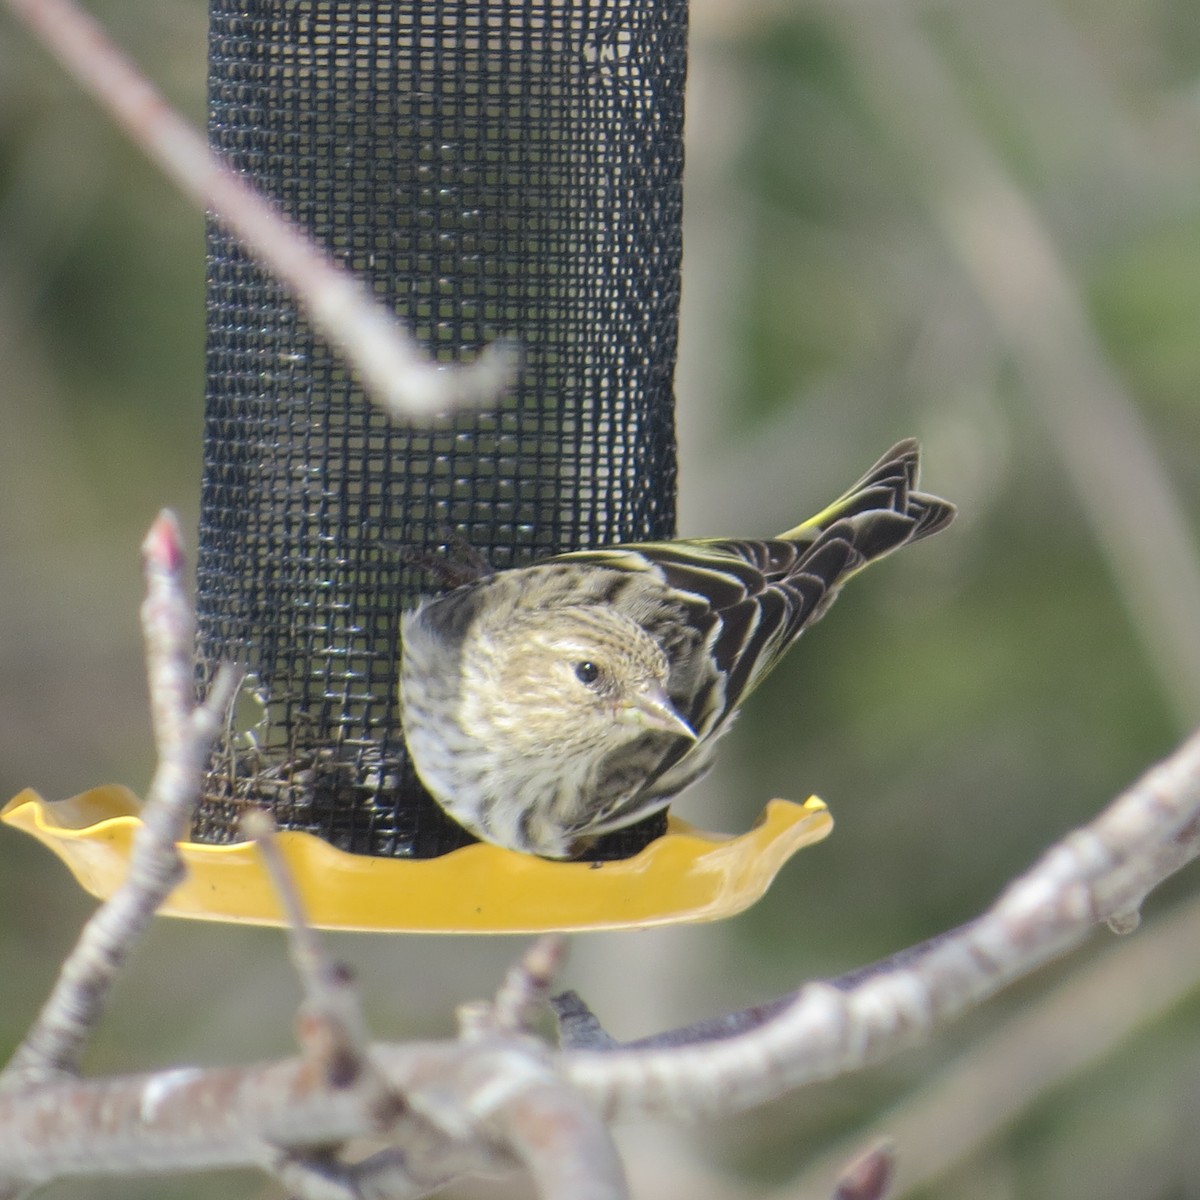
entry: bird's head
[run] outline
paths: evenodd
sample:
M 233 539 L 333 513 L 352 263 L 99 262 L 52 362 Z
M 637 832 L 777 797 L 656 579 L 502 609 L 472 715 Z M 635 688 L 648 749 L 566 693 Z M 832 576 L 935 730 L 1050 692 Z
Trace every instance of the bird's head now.
M 514 615 L 507 622 L 481 635 L 464 665 L 483 686 L 467 686 L 466 696 L 491 696 L 490 713 L 476 712 L 475 717 L 489 716 L 497 735 L 532 750 L 551 746 L 566 752 L 608 751 L 650 732 L 696 740 L 696 734 L 674 707 L 668 693 L 668 658 L 641 626 L 617 611 L 585 604 Z

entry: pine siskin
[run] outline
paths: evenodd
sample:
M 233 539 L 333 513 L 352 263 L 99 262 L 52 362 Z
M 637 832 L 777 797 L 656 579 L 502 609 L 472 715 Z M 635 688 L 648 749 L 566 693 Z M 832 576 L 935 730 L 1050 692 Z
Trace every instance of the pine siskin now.
M 416 772 L 442 808 L 477 838 L 555 860 L 577 856 L 595 836 L 635 823 L 663 806 L 710 767 L 716 741 L 729 727 L 738 707 L 804 629 L 826 612 L 844 582 L 868 563 L 944 527 L 956 512 L 950 503 L 916 491 L 920 447 L 911 438 L 896 445 L 848 492 L 816 516 L 772 540 L 689 540 L 633 544 L 569 553 L 470 582 L 423 604 L 402 618 L 401 704 L 405 736 Z

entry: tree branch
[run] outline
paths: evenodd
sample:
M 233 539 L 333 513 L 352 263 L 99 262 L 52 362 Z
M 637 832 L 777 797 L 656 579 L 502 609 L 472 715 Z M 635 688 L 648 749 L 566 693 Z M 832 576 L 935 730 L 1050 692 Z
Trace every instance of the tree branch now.
M 1138 937 L 1117 940 L 1080 970 L 1072 971 L 1050 991 L 1012 1009 L 1001 1023 L 975 1039 L 934 1075 L 913 1089 L 863 1129 L 809 1159 L 795 1177 L 758 1200 L 792 1200 L 799 1196 L 827 1197 L 845 1161 L 867 1140 L 885 1135 L 902 1149 L 895 1180 L 897 1195 L 928 1191 L 941 1177 L 979 1152 L 1040 1098 L 1112 1052 L 1114 1048 L 1193 994 L 1200 983 L 1200 960 L 1194 950 L 1200 943 L 1200 898 L 1192 897 L 1152 920 Z M 986 1081 L 987 1104 L 978 1103 L 981 1081 Z
M 185 836 L 210 751 L 239 683 L 238 671 L 226 666 L 217 673 L 204 704 L 194 706 L 194 618 L 183 588 L 183 552 L 176 518 L 165 510 L 153 525 L 142 547 L 147 594 L 142 610 L 153 723 L 158 752 L 157 766 L 150 784 L 125 883 L 89 920 L 35 1023 L 0 1076 L 0 1086 L 13 1086 L 61 1073 L 76 1074 L 85 1042 L 101 1016 L 110 990 L 129 952 L 184 872 L 174 844 Z
M 1010 353 L 1108 563 L 1115 585 L 1131 616 L 1131 631 L 1141 642 L 1185 731 L 1200 717 L 1200 556 L 1187 516 L 1133 398 L 1097 333 L 1084 295 L 1046 221 L 977 127 L 977 122 L 913 6 L 830 4 L 823 9 L 854 59 L 863 96 L 881 127 L 900 151 L 940 233 L 970 279 Z
M 394 315 L 379 305 L 359 281 L 339 267 L 245 179 L 223 163 L 200 133 L 169 105 L 135 66 L 109 41 L 100 26 L 70 0 L 6 0 L 9 6 L 81 87 L 88 91 L 164 174 L 194 203 L 211 211 L 292 294 L 320 333 L 345 354 L 373 399 L 399 420 L 412 420 L 466 406 L 493 403 L 515 380 L 519 357 L 513 345 L 498 341 L 483 350 L 473 364 L 447 367 L 432 363 Z
M 723 1018 L 724 1036 L 713 1039 L 714 1027 L 680 1029 L 642 1042 L 639 1048 L 568 1051 L 564 1056 L 563 1073 L 612 1119 L 646 1115 L 692 1118 L 734 1112 L 811 1082 L 855 1070 L 897 1052 L 1082 941 L 1097 922 L 1129 918 L 1152 888 L 1200 853 L 1200 736 L 1198 732 L 1109 806 L 1097 819 L 1053 847 L 1030 871 L 1007 888 L 986 914 L 961 927 L 842 981 L 807 983 L 780 1006 L 762 1006 Z
M 338 1077 L 312 1058 L 249 1067 L 177 1071 L 96 1082 L 45 1083 L 0 1095 L 0 1179 L 34 1183 L 75 1174 L 130 1174 L 255 1164 L 296 1182 L 305 1197 L 415 1196 L 465 1172 L 524 1161 L 544 1196 L 621 1197 L 625 1185 L 601 1121 L 649 1114 L 680 1119 L 726 1114 L 815 1080 L 846 1072 L 895 1052 L 1085 938 L 1094 924 L 1134 910 L 1143 895 L 1200 850 L 1200 744 L 1199 733 L 1119 798 L 1092 823 L 1063 840 L 976 920 L 883 962 L 830 982 L 808 984 L 782 1002 L 733 1014 L 714 1025 L 671 1031 L 634 1048 L 552 1051 L 524 1032 L 489 1030 L 474 1022 L 457 1041 L 370 1046 L 369 1069 Z M 348 1167 L 329 1156 L 329 1148 L 355 1138 L 383 1136 L 394 1149 Z M 544 981 L 548 948 L 540 943 L 518 970 Z M 530 984 L 509 985 L 523 995 Z

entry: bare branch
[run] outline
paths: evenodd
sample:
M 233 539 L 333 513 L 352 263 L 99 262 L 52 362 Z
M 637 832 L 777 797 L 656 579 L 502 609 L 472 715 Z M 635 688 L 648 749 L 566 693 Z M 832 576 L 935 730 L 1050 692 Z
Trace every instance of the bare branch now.
M 432 1123 L 445 1137 L 463 1145 L 482 1144 L 527 1166 L 545 1200 L 619 1200 L 626 1195 L 623 1169 L 601 1117 L 590 1103 L 562 1080 L 554 1058 L 541 1041 L 525 1036 L 471 1037 L 446 1049 L 440 1062 L 430 1058 L 413 1065 L 410 1046 L 377 1047 L 374 1060 L 394 1087 L 403 1079 L 403 1096 L 411 1112 Z
M 478 1059 L 467 1053 L 434 1081 L 438 1099 L 431 1114 L 436 1119 L 449 1113 L 446 1139 L 500 1146 L 528 1166 L 546 1200 L 622 1200 L 627 1194 L 622 1167 L 605 1125 L 584 1099 L 558 1079 L 547 1062 L 543 1044 L 523 1036 L 545 1002 L 551 983 L 565 956 L 565 938 L 551 934 L 536 941 L 509 971 L 493 1003 L 470 1008 L 475 1017 L 464 1028 L 465 1046 L 487 1040 Z M 374 1093 L 376 1115 L 387 1125 L 410 1106 L 420 1112 L 421 1100 L 393 1093 L 369 1060 L 365 1023 L 349 971 L 329 960 L 315 931 L 307 924 L 302 904 L 275 839 L 274 821 L 256 810 L 243 817 L 243 828 L 256 839 L 288 918 L 292 958 L 305 986 L 305 1010 L 299 1024 L 302 1046 L 332 1088 Z M 315 1158 L 297 1154 L 285 1156 L 271 1170 L 309 1200 L 339 1200 L 369 1186 L 390 1195 L 420 1195 L 428 1182 L 445 1182 L 444 1149 L 434 1147 L 434 1169 L 410 1148 L 402 1158 L 377 1157 L 364 1169 L 346 1168 L 328 1151 Z M 446 1103 L 447 1095 L 456 1098 L 452 1110 Z
M 578 993 L 571 990 L 552 997 L 549 1002 L 557 1024 L 560 1047 L 567 1049 L 597 1049 L 608 1050 L 617 1048 L 621 1045 L 604 1030 L 597 1017 Z
M 373 1099 L 356 1088 L 333 1089 L 306 1061 L 295 1059 L 275 1065 L 210 1069 L 182 1069 L 141 1076 L 39 1085 L 23 1091 L 0 1093 L 0 1176 L 36 1185 L 57 1178 L 88 1175 L 132 1175 L 166 1170 L 189 1171 L 236 1166 L 270 1166 L 280 1149 L 304 1150 L 380 1133 L 381 1125 Z
M 550 989 L 566 958 L 567 942 L 561 934 L 550 934 L 537 939 L 509 971 L 492 1004 L 492 1015 L 495 1028 L 501 1032 L 518 1033 L 531 1030 L 537 1017 L 547 1005 Z
M 156 519 L 143 545 L 147 596 L 142 611 L 152 709 L 159 759 L 148 792 L 125 883 L 89 920 L 39 1015 L 1 1077 L 5 1086 L 17 1086 L 61 1073 L 75 1074 L 86 1040 L 101 1017 L 111 987 L 128 954 L 183 873 L 174 844 L 184 837 L 199 791 L 208 756 L 239 683 L 237 671 L 223 667 L 215 677 L 204 704 L 193 708 L 192 696 L 194 620 L 182 581 L 184 559 L 177 520 L 166 510 Z
M 213 1071 L 187 1070 L 99 1082 L 48 1083 L 0 1094 L 0 1181 L 36 1183 L 66 1175 L 176 1171 L 251 1164 L 279 1173 L 316 1200 L 344 1194 L 413 1197 L 463 1172 L 524 1161 L 545 1197 L 622 1197 L 625 1185 L 602 1120 L 644 1114 L 689 1117 L 728 1113 L 795 1087 L 878 1061 L 1084 938 L 1096 923 L 1133 910 L 1146 891 L 1200 851 L 1200 740 L 1199 733 L 1112 804 L 1095 822 L 1069 836 L 1003 893 L 991 910 L 966 926 L 833 983 L 809 983 L 772 1016 L 767 1006 L 732 1016 L 749 1031 L 679 1046 L 679 1030 L 668 1047 L 553 1053 L 529 1035 L 475 1032 L 462 1040 L 369 1048 L 369 1069 L 337 1078 L 312 1059 Z M 383 1136 L 394 1149 L 344 1169 L 327 1151 L 353 1138 Z M 544 942 L 531 953 L 552 961 Z
M 416 1148 L 388 1149 L 356 1163 L 345 1163 L 329 1154 L 306 1157 L 283 1156 L 269 1170 L 290 1195 L 300 1200 L 418 1200 L 467 1175 L 496 1167 L 494 1158 L 485 1147 L 465 1147 L 439 1139 Z
M 398 420 L 413 420 L 465 406 L 493 403 L 514 381 L 519 360 L 514 345 L 494 342 L 469 366 L 440 366 L 428 360 L 417 343 L 392 314 L 376 303 L 367 289 L 314 246 L 271 202 L 219 159 L 199 132 L 177 113 L 106 36 L 100 26 L 70 0 L 7 0 L 9 7 L 183 193 L 199 205 L 212 210 L 262 264 L 289 289 L 319 332 L 346 354 L 373 398 Z
M 510 1159 L 498 1154 L 480 1139 L 472 1143 L 450 1142 L 440 1136 L 415 1139 L 409 1131 L 404 1148 L 391 1147 L 359 1162 L 340 1165 L 324 1164 L 325 1178 L 336 1177 L 343 1179 L 352 1190 L 353 1200 L 415 1200 L 428 1195 L 465 1176 L 511 1167 Z M 295 1181 L 288 1171 L 278 1171 L 277 1177 L 291 1192 Z
M 897 1196 L 926 1190 L 947 1172 L 968 1159 L 1042 1096 L 1105 1055 L 1134 1032 L 1193 993 L 1200 982 L 1200 962 L 1193 950 L 1200 942 L 1200 900 L 1193 898 L 1168 914 L 1159 914 L 1140 936 L 1113 943 L 1092 963 L 1072 974 L 1050 992 L 1013 1012 L 1002 1024 L 969 1046 L 927 1083 L 915 1089 L 880 1117 L 872 1130 L 858 1130 L 853 1138 L 825 1149 L 791 1181 L 770 1194 L 772 1200 L 828 1195 L 845 1159 L 866 1136 L 886 1133 L 903 1151 L 896 1178 Z M 980 1080 L 987 1080 L 988 1104 L 976 1104 Z
M 1045 220 L 987 141 L 912 5 L 828 4 L 823 12 L 846 33 L 845 43 L 858 61 L 856 76 L 882 127 L 900 147 L 940 232 L 970 278 L 1010 352 L 1080 502 L 1130 615 L 1132 633 L 1140 639 L 1184 730 L 1200 719 L 1200 556 L 1187 516 L 1134 400 L 1098 336 L 1081 289 Z
M 302 1048 L 334 1086 L 343 1086 L 360 1075 L 368 1065 L 368 1029 L 352 973 L 346 965 L 331 960 L 315 930 L 308 923 L 300 896 L 276 840 L 276 825 L 268 812 L 250 808 L 241 817 L 242 830 L 256 842 L 286 916 L 291 959 L 304 988 L 304 1004 L 296 1028 Z
M 354 1195 L 418 1196 L 464 1173 L 525 1162 L 548 1200 L 582 1197 L 610 1200 L 625 1196 L 621 1167 L 597 1112 L 557 1078 L 544 1047 L 528 1038 L 483 1045 L 453 1041 L 375 1048 L 371 1062 L 397 1101 L 382 1113 L 375 1090 L 356 1079 L 336 1087 L 306 1060 L 219 1069 L 185 1069 L 105 1080 L 49 1083 L 0 1094 L 0 1187 L 15 1179 L 28 1186 L 72 1176 L 127 1175 L 257 1166 L 315 1195 L 336 1196 L 343 1185 Z M 323 1153 L 323 1148 L 382 1136 L 395 1150 L 345 1166 Z
M 798 990 L 774 1016 L 744 1022 L 749 1030 L 723 1039 L 678 1046 L 679 1031 L 665 1035 L 666 1049 L 650 1038 L 638 1049 L 575 1051 L 564 1054 L 564 1073 L 613 1119 L 644 1114 L 694 1117 L 731 1112 L 771 1098 L 803 1084 L 853 1070 L 892 1054 L 1083 940 L 1095 924 L 1135 910 L 1147 892 L 1200 852 L 1200 736 L 1198 732 L 1168 759 L 1151 770 L 1094 821 L 1051 849 L 1028 873 L 1008 887 L 986 915 L 841 984 L 811 983 Z
M 599 1114 L 578 1092 L 557 1080 L 529 1087 L 498 1110 L 495 1124 L 507 1143 L 529 1169 L 544 1200 L 622 1200 L 629 1195 L 623 1166 L 607 1129 Z
M 833 1192 L 833 1200 L 884 1200 L 890 1192 L 895 1169 L 895 1155 L 892 1141 L 880 1139 L 865 1149 L 843 1168 Z

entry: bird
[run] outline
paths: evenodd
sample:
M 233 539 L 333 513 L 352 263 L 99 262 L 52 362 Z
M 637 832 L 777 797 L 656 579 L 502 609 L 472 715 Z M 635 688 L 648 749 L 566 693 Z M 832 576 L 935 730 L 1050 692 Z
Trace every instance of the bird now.
M 476 838 L 518 852 L 556 860 L 577 859 L 600 835 L 625 827 L 658 811 L 710 769 L 717 744 L 745 700 L 803 631 L 825 613 L 846 581 L 871 562 L 944 528 L 956 514 L 953 504 L 917 490 L 920 448 L 909 438 L 890 448 L 857 483 L 821 512 L 775 538 L 648 541 L 564 553 L 523 566 L 483 574 L 421 603 L 401 616 L 400 715 L 411 763 L 425 788 L 448 815 Z

